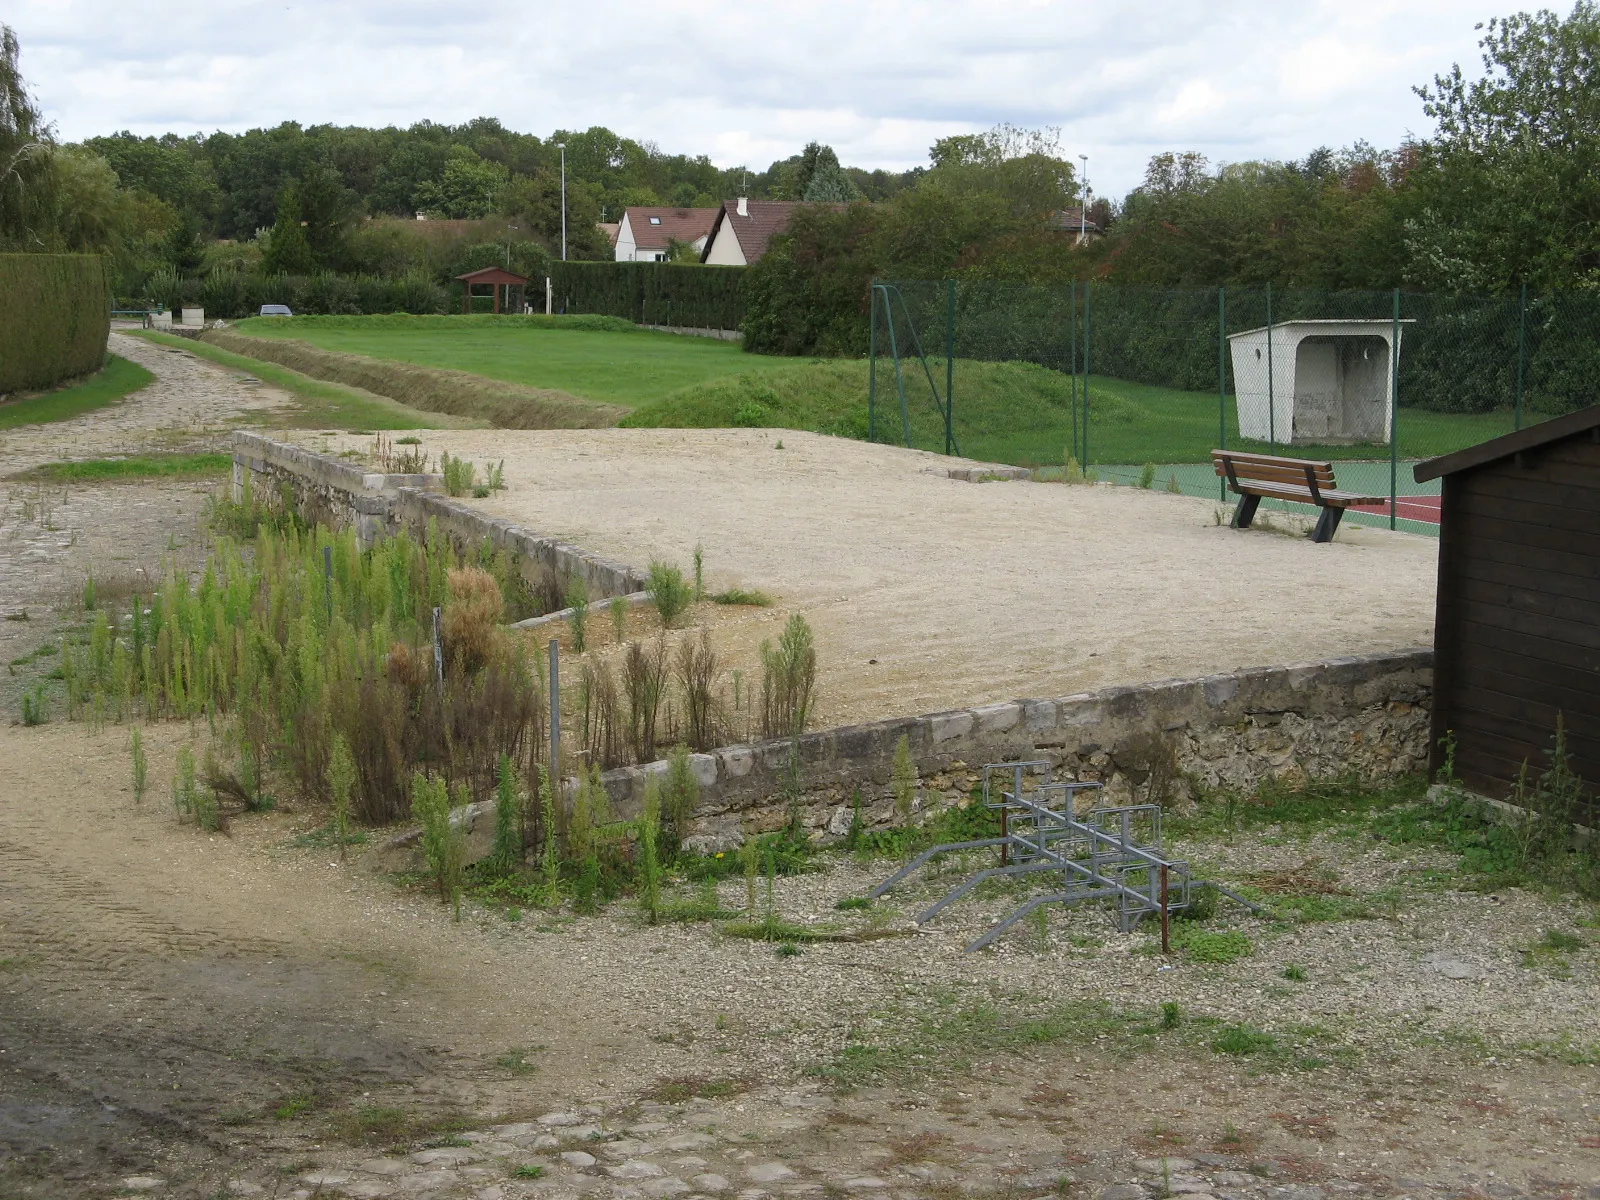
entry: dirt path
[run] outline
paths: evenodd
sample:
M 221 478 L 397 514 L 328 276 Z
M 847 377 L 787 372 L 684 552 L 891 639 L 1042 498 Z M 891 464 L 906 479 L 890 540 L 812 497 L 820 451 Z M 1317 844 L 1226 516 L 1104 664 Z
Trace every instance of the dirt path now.
M 155 382 L 108 407 L 64 422 L 24 427 L 0 433 L 0 478 L 47 462 L 166 450 L 226 449 L 227 435 L 234 427 L 259 421 L 264 415 L 293 403 L 288 395 L 265 384 L 246 382 L 244 374 L 213 365 L 182 349 L 164 346 L 113 331 L 109 339 L 109 351 L 143 366 L 157 376 Z

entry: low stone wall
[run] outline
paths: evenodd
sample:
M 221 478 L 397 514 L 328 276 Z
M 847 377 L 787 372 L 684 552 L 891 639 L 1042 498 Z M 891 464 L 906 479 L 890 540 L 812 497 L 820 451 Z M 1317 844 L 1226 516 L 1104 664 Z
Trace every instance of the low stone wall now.
M 1151 802 L 1182 806 L 1199 789 L 1247 792 L 1268 778 L 1294 783 L 1355 773 L 1368 779 L 1391 779 L 1426 767 L 1432 675 L 1432 651 L 1419 649 L 1112 688 L 1058 699 L 1022 700 L 805 734 L 797 741 L 769 741 L 690 756 L 702 793 L 692 845 L 705 851 L 732 848 L 749 832 L 777 829 L 789 818 L 784 790 L 792 754 L 797 751 L 803 821 L 818 836 L 841 836 L 848 828 L 857 788 L 868 824 L 885 825 L 892 816 L 891 770 L 896 743 L 905 736 L 919 775 L 918 806 L 964 803 L 987 761 L 1049 760 L 1058 777 L 1103 781 L 1110 803 Z M 665 762 L 610 771 L 603 778 L 620 815 L 637 813 L 648 775 L 665 773 Z
M 354 526 L 362 546 L 404 530 L 420 538 L 431 525 L 451 539 L 463 553 L 474 552 L 485 539 L 516 556 L 523 575 L 532 584 L 544 568 L 583 579 L 592 597 L 603 598 L 643 591 L 647 578 L 639 570 L 548 536 L 543 536 L 443 494 L 442 476 L 374 473 L 338 458 L 244 432 L 234 433 L 234 497 L 240 500 L 248 476 L 254 496 L 266 503 L 290 504 L 304 520 L 344 527 Z

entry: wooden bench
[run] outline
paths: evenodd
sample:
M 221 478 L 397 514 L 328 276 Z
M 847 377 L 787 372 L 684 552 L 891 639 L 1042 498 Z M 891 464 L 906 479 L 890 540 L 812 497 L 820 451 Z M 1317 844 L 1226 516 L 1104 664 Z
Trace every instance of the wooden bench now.
M 1357 505 L 1387 503 L 1388 497 L 1371 497 L 1338 489 L 1331 463 L 1277 456 L 1214 450 L 1212 454 L 1216 475 L 1227 479 L 1230 490 L 1240 497 L 1231 522 L 1233 529 L 1244 529 L 1250 527 L 1262 497 L 1317 505 L 1322 511 L 1310 538 L 1316 543 L 1332 541 L 1346 508 Z

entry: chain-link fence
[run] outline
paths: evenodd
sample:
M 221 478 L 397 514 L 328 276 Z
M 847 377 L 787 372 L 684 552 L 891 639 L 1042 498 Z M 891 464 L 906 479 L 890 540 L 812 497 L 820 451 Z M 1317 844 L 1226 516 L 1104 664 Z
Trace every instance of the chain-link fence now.
M 1339 488 L 1373 497 L 1348 519 L 1424 532 L 1437 532 L 1438 484 L 1415 484 L 1410 465 L 1600 401 L 1600 296 L 1578 293 L 1472 298 L 1396 292 L 1330 292 L 1261 288 L 1141 289 L 1075 284 L 1054 287 L 954 281 L 880 281 L 873 285 L 869 426 L 874 440 L 1037 468 L 1043 478 L 1080 469 L 1097 478 L 1227 500 L 1209 455 L 1216 448 L 1334 461 Z

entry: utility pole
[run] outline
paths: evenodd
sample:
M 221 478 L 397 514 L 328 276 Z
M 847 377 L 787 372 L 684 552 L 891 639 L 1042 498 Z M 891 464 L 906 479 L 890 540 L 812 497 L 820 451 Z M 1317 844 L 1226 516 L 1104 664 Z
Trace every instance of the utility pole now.
M 561 255 L 562 261 L 567 261 L 567 210 L 565 160 L 565 143 L 558 143 L 561 156 L 561 240 L 562 250 Z
M 1089 196 L 1087 156 L 1080 153 L 1079 158 L 1082 165 L 1081 173 L 1080 226 L 1080 246 L 1086 242 L 1086 213 Z

